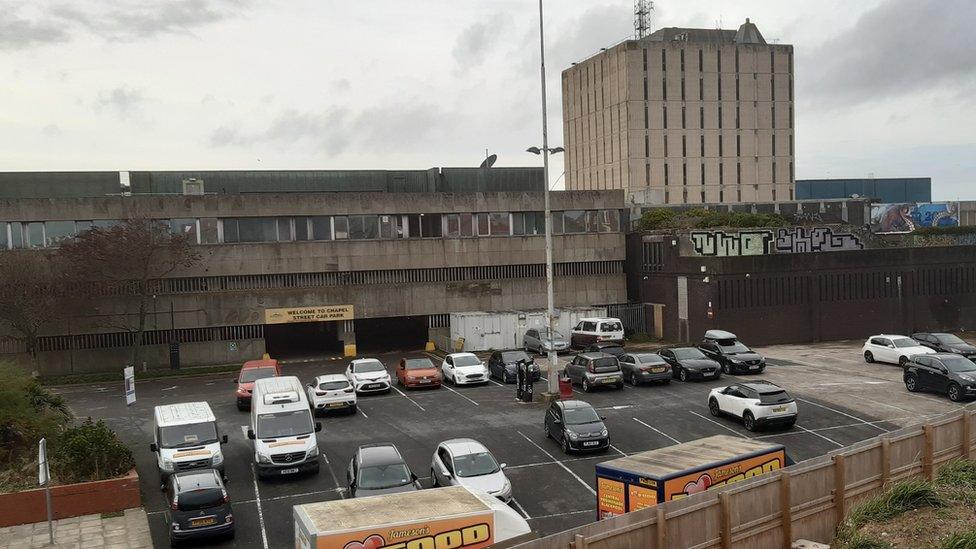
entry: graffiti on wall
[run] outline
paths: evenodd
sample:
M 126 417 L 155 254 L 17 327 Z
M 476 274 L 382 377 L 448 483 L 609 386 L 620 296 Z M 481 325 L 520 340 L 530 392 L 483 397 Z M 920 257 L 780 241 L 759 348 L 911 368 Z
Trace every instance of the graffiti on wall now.
M 952 227 L 959 226 L 958 204 L 953 202 L 940 203 L 871 204 L 871 229 L 877 233 L 904 233 L 911 232 L 919 228 L 932 227 Z
M 790 227 L 774 229 L 758 229 L 738 231 L 694 231 L 690 236 L 695 254 L 699 256 L 716 257 L 754 256 L 759 255 L 839 251 L 860 250 L 865 248 L 859 237 L 851 232 L 836 231 L 830 227 Z

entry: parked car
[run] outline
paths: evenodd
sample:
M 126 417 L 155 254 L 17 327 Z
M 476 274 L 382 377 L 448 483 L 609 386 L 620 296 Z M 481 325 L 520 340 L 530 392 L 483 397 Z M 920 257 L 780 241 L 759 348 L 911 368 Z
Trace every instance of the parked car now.
M 922 345 L 938 352 L 945 352 L 958 354 L 968 358 L 972 357 L 976 357 L 976 346 L 970 344 L 953 334 L 947 333 L 922 333 L 913 333 L 912 338 Z
M 722 330 L 709 330 L 705 332 L 704 338 L 698 348 L 708 357 L 718 362 L 721 366 L 723 373 L 728 374 L 751 373 L 762 373 L 766 365 L 765 358 L 750 349 L 738 340 L 735 334 Z
M 517 367 L 519 361 L 527 361 L 529 365 L 530 380 L 534 382 L 539 380 L 541 376 L 540 370 L 531 357 L 525 352 L 521 350 L 509 350 L 507 351 L 494 351 L 489 358 L 487 365 L 490 377 L 496 378 L 505 383 L 515 383 L 517 380 Z
M 571 331 L 571 339 L 570 343 L 572 348 L 579 349 L 583 348 L 592 343 L 606 341 L 620 343 L 622 344 L 624 340 L 624 331 L 623 326 L 620 320 L 615 318 L 583 318 L 578 323 Z
M 472 353 L 454 353 L 446 356 L 441 366 L 441 371 L 444 379 L 456 385 L 482 383 L 488 383 L 489 375 L 488 369 L 483 361 Z
M 642 383 L 659 382 L 668 384 L 672 377 L 671 366 L 660 355 L 653 353 L 631 353 L 622 355 L 618 358 L 624 379 L 632 385 L 636 386 Z
M 897 364 L 904 366 L 912 356 L 920 354 L 931 354 L 937 352 L 930 348 L 923 346 L 918 342 L 905 336 L 881 334 L 868 338 L 861 350 L 866 363 L 883 362 Z
M 541 329 L 529 328 L 523 336 L 523 347 L 526 352 L 532 351 L 540 354 L 547 353 L 551 350 L 558 353 L 569 350 L 569 342 L 560 332 L 553 330 L 551 340 L 548 338 L 546 329 Z
M 582 353 L 575 356 L 573 360 L 565 366 L 565 373 L 572 383 L 580 385 L 584 392 L 589 392 L 596 387 L 612 386 L 622 390 L 624 383 L 618 359 L 614 356 L 602 353 Z
M 511 483 L 503 471 L 507 464 L 499 464 L 489 450 L 478 441 L 468 438 L 446 440 L 438 446 L 432 457 L 431 476 L 434 487 L 460 485 L 485 492 L 507 503 L 512 500 L 512 488 Z
M 320 470 L 319 451 L 316 433 L 322 431 L 321 423 L 314 421 L 307 396 L 299 379 L 293 375 L 259 379 L 255 384 L 254 397 L 250 413 L 250 422 L 246 437 L 254 443 L 251 454 L 258 478 L 279 477 L 305 473 L 318 474 Z
M 614 342 L 600 342 L 587 345 L 583 350 L 583 352 L 602 352 L 617 357 L 618 359 L 626 353 L 626 352 L 621 344 Z
M 237 377 L 234 381 L 237 386 L 236 393 L 236 401 L 238 410 L 249 410 L 254 384 L 257 379 L 269 377 L 276 377 L 281 375 L 281 370 L 279 362 L 274 359 L 259 359 L 245 362 L 242 367 Z
M 721 376 L 719 363 L 708 357 L 698 349 L 693 347 L 678 347 L 659 350 L 658 354 L 670 364 L 672 369 L 672 377 L 684 382 L 690 379 L 717 379 Z
M 306 389 L 310 406 L 314 413 L 318 415 L 330 411 L 344 410 L 351 414 L 355 414 L 357 407 L 357 395 L 355 389 L 344 374 L 329 374 L 316 377 L 311 384 L 308 384 Z
M 569 454 L 574 451 L 598 451 L 607 449 L 610 444 L 609 432 L 603 422 L 604 418 L 598 415 L 589 403 L 578 400 L 558 400 L 553 402 L 547 410 L 544 422 L 544 432 L 547 438 L 551 438 L 560 444 L 564 453 Z
M 756 381 L 715 388 L 710 391 L 708 401 L 710 413 L 717 417 L 725 415 L 741 418 L 745 428 L 750 431 L 755 431 L 765 426 L 784 426 L 788 429 L 795 424 L 797 416 L 797 407 L 795 401 L 787 392 L 777 385 L 767 382 Z
M 219 537 L 233 538 L 235 531 L 232 506 L 219 472 L 212 469 L 203 469 L 176 473 L 170 476 L 165 486 L 165 492 L 169 505 L 165 511 L 165 522 L 169 527 L 169 537 L 171 546 L 176 546 L 179 542 Z
M 905 365 L 904 380 L 907 390 L 911 392 L 928 391 L 946 394 L 951 401 L 958 402 L 976 397 L 976 365 L 969 359 L 959 355 L 950 353 L 936 353 L 925 355 L 917 355 L 911 358 Z
M 345 375 L 353 386 L 357 394 L 381 392 L 390 392 L 392 385 L 391 377 L 382 362 L 376 359 L 368 358 L 352 360 L 347 367 Z
M 390 443 L 380 443 L 360 446 L 356 451 L 347 468 L 347 488 L 350 498 L 415 491 L 420 489 L 418 478 L 412 473 L 394 444 Z
M 409 388 L 435 388 L 440 387 L 442 378 L 440 372 L 434 364 L 429 358 L 420 357 L 418 358 L 401 358 L 397 366 L 396 371 L 397 381 L 401 386 Z

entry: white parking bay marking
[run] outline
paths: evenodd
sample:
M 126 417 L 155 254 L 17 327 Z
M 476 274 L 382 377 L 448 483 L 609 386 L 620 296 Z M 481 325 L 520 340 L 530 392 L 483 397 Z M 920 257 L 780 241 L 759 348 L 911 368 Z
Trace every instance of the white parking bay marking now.
M 711 423 L 731 432 L 738 436 L 745 438 L 751 438 L 729 427 L 693 411 L 688 411 L 692 414 Z
M 890 432 L 890 430 L 867 421 L 863 419 L 841 411 L 824 405 L 803 399 L 794 397 L 796 400 L 822 408 L 850 418 L 885 432 Z
M 489 378 L 489 382 L 494 384 L 500 387 L 504 387 L 506 386 Z
M 455 394 L 467 400 L 476 406 L 481 406 L 476 402 L 468 397 L 453 389 L 445 384 L 442 384 L 442 387 Z
M 240 427 L 243 435 L 245 439 L 248 439 L 248 432 L 249 426 L 247 425 L 241 425 Z
M 590 485 L 577 475 L 570 469 L 566 465 L 562 463 L 523 433 L 519 430 L 518 432 L 522 437 L 548 457 L 556 464 L 562 468 L 571 475 L 590 492 L 595 496 L 596 492 Z
M 531 517 L 525 510 L 519 502 L 513 497 L 511 501 L 513 503 L 516 508 L 522 515 L 526 520 L 531 519 Z
M 802 431 L 812 434 L 825 440 L 839 447 L 843 447 L 844 445 L 821 434 L 810 430 L 803 427 L 798 424 L 795 424 L 796 427 Z
M 361 414 L 362 414 L 364 418 L 368 419 L 369 416 L 364 412 L 362 406 L 357 403 L 357 411 Z
M 261 502 L 255 467 L 252 463 L 252 478 L 255 495 L 255 501 L 257 509 L 260 528 L 261 529 L 262 545 L 264 549 L 268 549 L 268 543 L 264 520 L 262 507 L 261 506 Z
M 637 418 L 631 418 L 636 422 L 667 438 L 672 441 L 676 444 L 681 444 L 678 440 L 650 425 Z
M 421 405 L 408 396 L 403 392 L 399 389 L 395 387 L 392 388 L 398 393 L 416 406 L 422 411 L 426 411 Z
M 612 449 L 623 456 L 626 456 L 627 454 L 623 452 L 611 444 L 610 447 Z

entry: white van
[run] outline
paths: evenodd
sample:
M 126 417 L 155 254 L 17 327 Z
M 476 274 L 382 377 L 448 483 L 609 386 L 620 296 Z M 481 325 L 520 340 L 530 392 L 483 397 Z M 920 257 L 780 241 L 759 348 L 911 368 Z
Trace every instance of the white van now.
M 258 379 L 255 383 L 252 397 L 248 438 L 254 441 L 254 455 L 259 477 L 288 475 L 304 472 L 319 473 L 319 452 L 315 433 L 321 431 L 321 423 L 314 422 L 303 386 L 296 376 L 283 376 Z
M 150 445 L 150 450 L 156 454 L 157 466 L 163 485 L 170 475 L 177 472 L 195 469 L 213 468 L 218 469 L 223 477 L 224 459 L 220 445 L 227 443 L 227 435 L 219 436 L 214 414 L 207 402 L 189 402 L 157 406 L 154 408 L 153 423 L 153 441 Z
M 579 322 L 571 331 L 571 339 L 570 343 L 572 348 L 583 348 L 593 343 L 608 342 L 620 343 L 622 345 L 624 341 L 624 329 L 621 321 L 616 318 L 583 318 Z

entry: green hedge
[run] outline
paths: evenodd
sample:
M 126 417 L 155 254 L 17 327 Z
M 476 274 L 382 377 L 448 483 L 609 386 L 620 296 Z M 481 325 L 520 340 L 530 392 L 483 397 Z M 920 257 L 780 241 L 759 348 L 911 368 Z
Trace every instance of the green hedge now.
M 733 227 L 738 228 L 777 227 L 786 226 L 787 222 L 783 216 L 773 213 L 758 213 L 721 211 L 698 208 L 682 211 L 669 208 L 656 208 L 643 213 L 638 227 L 643 230 L 705 228 Z

